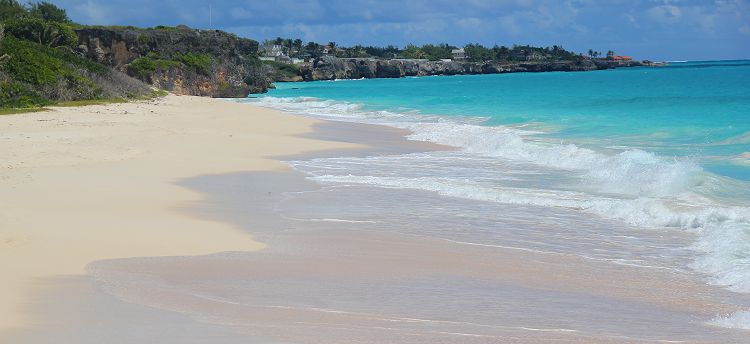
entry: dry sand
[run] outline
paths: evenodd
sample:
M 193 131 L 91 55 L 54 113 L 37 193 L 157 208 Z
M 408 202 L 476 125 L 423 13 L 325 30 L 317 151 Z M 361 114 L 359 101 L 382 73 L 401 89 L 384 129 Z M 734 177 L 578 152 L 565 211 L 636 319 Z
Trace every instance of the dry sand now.
M 200 199 L 201 195 L 175 184 L 177 180 L 193 176 L 241 171 L 282 170 L 286 167 L 271 156 L 303 153 L 307 151 L 353 147 L 353 144 L 333 143 L 301 137 L 316 121 L 256 107 L 205 98 L 171 95 L 156 101 L 52 109 L 48 112 L 0 116 L 0 269 L 2 276 L 0 287 L 0 331 L 12 328 L 33 326 L 33 315 L 23 311 L 30 302 L 30 290 L 41 280 L 56 276 L 84 274 L 86 265 L 95 260 L 126 257 L 199 255 L 225 251 L 261 249 L 263 245 L 230 224 L 189 217 L 176 210 L 183 205 Z

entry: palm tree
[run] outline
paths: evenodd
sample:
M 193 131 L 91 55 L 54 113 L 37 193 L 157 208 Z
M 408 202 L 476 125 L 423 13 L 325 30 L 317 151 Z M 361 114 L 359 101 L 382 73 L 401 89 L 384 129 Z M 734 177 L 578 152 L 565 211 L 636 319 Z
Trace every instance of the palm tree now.
M 588 54 L 590 57 L 594 57 L 594 51 L 592 49 L 588 49 Z

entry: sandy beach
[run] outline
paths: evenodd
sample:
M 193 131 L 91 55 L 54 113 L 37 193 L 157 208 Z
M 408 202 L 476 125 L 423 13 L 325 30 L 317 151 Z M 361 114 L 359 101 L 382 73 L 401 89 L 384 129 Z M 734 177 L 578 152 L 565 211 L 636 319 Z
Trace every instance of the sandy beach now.
M 344 148 L 351 145 L 301 138 L 316 121 L 264 109 L 205 98 L 172 95 L 153 101 L 51 109 L 45 112 L 0 116 L 0 162 L 0 269 L 3 275 L 0 285 L 0 331 L 34 326 L 35 315 L 27 309 L 32 300 L 31 290 L 53 277 L 83 275 L 87 264 L 97 260 L 126 257 L 199 255 L 225 251 L 248 251 L 263 248 L 263 244 L 229 224 L 195 218 L 175 210 L 187 202 L 199 200 L 202 195 L 175 184 L 179 179 L 201 175 L 242 171 L 283 170 L 287 167 L 269 157 L 323 149 Z

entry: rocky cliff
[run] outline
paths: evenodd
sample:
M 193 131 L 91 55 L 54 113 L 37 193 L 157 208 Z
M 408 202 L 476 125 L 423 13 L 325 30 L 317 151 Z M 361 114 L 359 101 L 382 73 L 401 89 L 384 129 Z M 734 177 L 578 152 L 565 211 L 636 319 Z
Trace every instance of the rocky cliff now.
M 244 97 L 249 93 L 265 92 L 270 83 L 257 56 L 258 44 L 255 40 L 240 38 L 233 34 L 215 30 L 195 30 L 183 26 L 174 28 L 168 27 L 161 27 L 150 29 L 141 29 L 129 27 L 89 27 L 76 30 L 79 53 L 95 61 L 112 67 L 159 88 L 179 94 L 220 97 Z
M 490 62 L 484 63 L 472 62 L 438 61 L 400 59 L 382 60 L 367 58 L 344 58 L 324 57 L 302 67 L 301 72 L 304 81 L 343 79 L 376 78 L 397 78 L 409 76 L 450 75 L 477 74 L 489 74 L 523 72 L 570 71 L 587 71 L 623 67 L 638 66 L 642 64 L 637 61 L 614 61 L 585 59 L 580 61 L 527 62 Z

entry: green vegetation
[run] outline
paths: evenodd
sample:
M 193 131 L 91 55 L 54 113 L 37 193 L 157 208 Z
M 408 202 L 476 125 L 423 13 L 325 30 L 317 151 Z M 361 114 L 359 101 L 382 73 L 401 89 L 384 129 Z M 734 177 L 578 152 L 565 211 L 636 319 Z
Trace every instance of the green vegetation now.
M 48 2 L 32 3 L 26 6 L 22 5 L 16 0 L 0 0 L 0 108 L 5 113 L 24 111 L 19 109 L 37 109 L 42 106 L 52 105 L 62 101 L 94 101 L 127 96 L 137 96 L 148 92 L 147 86 L 135 81 L 131 84 L 121 76 L 106 67 L 72 53 L 79 40 L 73 30 L 76 25 L 69 20 L 65 11 Z
M 14 0 L 0 0 L 0 21 L 4 21 L 4 20 L 20 18 L 27 15 L 28 13 L 24 7 L 18 1 Z
M 276 79 L 287 79 L 294 78 L 300 76 L 300 67 L 296 65 L 292 64 L 275 62 L 276 61 L 262 61 L 263 64 L 267 65 L 272 66 L 276 73 Z
M 145 79 L 149 77 L 157 71 L 163 71 L 179 65 L 179 62 L 163 58 L 158 54 L 152 52 L 145 56 L 142 56 L 134 60 L 128 67 L 130 73 L 141 79 Z
M 141 79 L 146 79 L 158 71 L 165 71 L 175 67 L 184 66 L 197 73 L 205 75 L 209 75 L 211 70 L 211 66 L 213 59 L 209 54 L 195 54 L 191 53 L 183 54 L 176 54 L 171 58 L 163 57 L 157 53 L 151 52 L 145 56 L 141 56 L 129 64 L 129 72 Z
M 38 18 L 48 22 L 69 23 L 70 21 L 65 10 L 58 7 L 48 2 L 32 3 L 29 8 L 28 12 L 31 17 Z
M 382 47 L 357 45 L 350 47 L 342 47 L 333 42 L 323 45 L 313 42 L 305 43 L 298 39 L 286 39 L 279 37 L 273 40 L 267 40 L 263 44 L 266 49 L 270 48 L 287 56 L 304 59 L 317 58 L 327 55 L 342 58 L 370 58 L 389 59 L 393 58 L 426 59 L 433 61 L 453 58 L 452 50 L 460 48 L 447 44 L 425 44 L 421 46 L 410 44 L 401 49 L 392 45 Z M 510 47 L 497 45 L 489 47 L 474 43 L 463 46 L 466 56 L 466 60 L 473 62 L 503 62 L 526 61 L 580 61 L 583 57 L 579 54 L 568 51 L 557 45 L 550 47 L 535 47 L 527 45 L 514 45 Z M 599 53 L 588 52 L 593 57 L 599 56 Z
M 197 73 L 205 75 L 209 75 L 211 70 L 211 66 L 213 59 L 211 55 L 207 54 L 194 54 L 190 52 L 186 54 L 177 54 L 173 59 L 183 64 L 189 68 Z
M 130 100 L 123 98 L 105 98 L 103 99 L 88 99 L 82 100 L 66 101 L 55 103 L 54 106 L 61 107 L 72 107 L 81 106 L 98 105 L 116 103 L 125 103 Z
M 43 108 L 0 108 L 0 115 L 5 115 L 18 114 L 27 113 L 38 112 L 47 111 L 47 109 Z
M 23 83 L 35 88 L 58 87 L 64 87 L 70 91 L 91 97 L 98 97 L 101 93 L 87 74 L 102 74 L 107 71 L 104 67 L 97 65 L 74 54 L 10 36 L 7 36 L 0 44 L 0 55 L 6 54 L 10 57 L 0 65 L 0 72 L 12 76 L 12 84 Z M 38 99 L 30 92 L 25 99 Z M 47 103 L 35 100 L 34 104 L 43 105 Z
M 73 48 L 77 43 L 77 37 L 70 25 L 64 23 L 47 21 L 36 18 L 22 18 L 5 21 L 4 24 L 6 34 L 11 35 L 17 38 L 34 42 L 50 47 L 64 47 Z
M 46 105 L 50 103 L 48 100 L 38 94 L 35 90 L 28 86 L 17 82 L 6 80 L 2 80 L 0 84 L 0 108 L 25 108 Z

